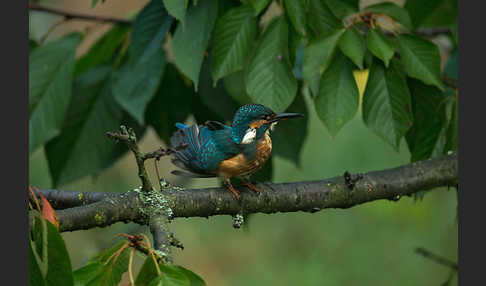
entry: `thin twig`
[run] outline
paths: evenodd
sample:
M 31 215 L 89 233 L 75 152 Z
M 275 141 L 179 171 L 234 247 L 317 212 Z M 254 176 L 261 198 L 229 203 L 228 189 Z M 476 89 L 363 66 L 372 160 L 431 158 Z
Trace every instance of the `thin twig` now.
M 144 164 L 145 159 L 144 158 L 145 154 L 141 153 L 137 144 L 137 139 L 134 131 L 132 128 L 128 128 L 121 124 L 119 132 L 108 132 L 106 133 L 109 138 L 124 142 L 127 146 L 132 152 L 134 154 L 138 169 L 138 175 L 142 183 L 142 190 L 149 193 L 153 188 Z
M 170 155 L 175 153 L 186 148 L 188 145 L 189 144 L 184 144 L 174 148 L 173 148 L 164 149 L 161 147 L 155 151 L 147 153 L 145 153 L 142 159 L 144 160 L 148 160 L 149 159 L 154 158 L 158 161 L 161 157 Z
M 430 259 L 438 263 L 449 267 L 455 270 L 458 270 L 458 264 L 431 252 L 422 247 L 419 247 L 414 250 L 419 254 L 420 254 L 426 258 Z
M 452 33 L 452 31 L 450 27 L 430 27 L 426 28 L 421 28 L 417 29 L 416 34 L 419 35 L 426 37 L 434 37 L 440 35 L 451 35 Z
M 160 189 L 158 190 L 162 191 L 162 185 L 159 172 L 158 168 L 158 164 L 159 160 L 154 160 L 154 165 L 156 172 L 157 177 Z
M 72 19 L 76 19 L 92 21 L 104 22 L 108 22 L 127 25 L 130 25 L 132 22 L 128 20 L 110 17 L 103 16 L 89 15 L 72 12 L 66 11 L 60 9 L 45 7 L 33 3 L 29 3 L 29 10 L 49 13 L 64 16 L 67 20 Z

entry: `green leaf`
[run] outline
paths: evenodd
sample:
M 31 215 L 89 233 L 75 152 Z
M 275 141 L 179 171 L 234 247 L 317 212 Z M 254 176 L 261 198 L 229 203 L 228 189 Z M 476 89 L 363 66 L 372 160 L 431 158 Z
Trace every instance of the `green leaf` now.
M 359 92 L 353 74 L 353 64 L 341 54 L 337 53 L 332 62 L 321 77 L 318 94 L 315 98 L 315 107 L 318 115 L 332 136 L 336 136 L 340 129 L 350 120 L 354 117 L 358 109 L 359 99 Z
M 306 14 L 306 2 L 304 1 L 285 0 L 284 3 L 287 14 L 293 26 L 298 33 L 303 36 L 306 36 L 306 27 L 305 20 L 307 15 Z
M 168 145 L 170 145 L 170 137 L 175 130 L 175 122 L 184 122 L 191 113 L 191 104 L 193 89 L 185 83 L 182 77 L 177 70 L 172 64 L 168 64 L 164 73 L 164 75 L 158 91 L 147 106 L 146 115 L 146 122 L 153 127 L 160 138 Z
M 397 37 L 397 47 L 406 72 L 408 76 L 421 80 L 425 83 L 437 86 L 439 89 L 444 90 L 444 87 L 440 78 L 440 56 L 438 48 L 436 45 L 429 41 L 415 36 L 402 34 Z
M 169 285 L 164 283 L 166 282 L 164 281 L 162 276 L 158 276 L 152 280 L 148 285 L 149 286 L 167 286 Z
M 103 264 L 99 263 L 89 263 L 84 266 L 80 268 L 73 272 L 74 278 L 74 286 L 84 286 L 89 284 L 89 282 L 94 280 L 99 276 L 102 271 Z
M 415 27 L 428 26 L 441 26 L 449 24 L 457 18 L 457 0 L 431 0 L 427 1 L 415 0 L 407 0 L 404 7 L 409 13 L 412 21 Z
M 368 11 L 373 13 L 380 14 L 385 14 L 402 25 L 407 29 L 411 31 L 413 28 L 412 21 L 407 10 L 401 7 L 394 3 L 390 2 L 384 2 L 368 6 L 363 10 Z
M 120 48 L 126 38 L 127 38 L 130 27 L 126 25 L 116 25 L 94 43 L 87 53 L 76 62 L 75 71 L 75 75 L 76 77 L 82 74 L 92 68 L 99 65 L 109 64 L 111 62 L 115 59 L 116 53 Z
M 203 1 L 196 6 L 190 7 L 187 12 L 186 27 L 183 29 L 182 25 L 178 25 L 172 41 L 172 48 L 175 64 L 184 74 L 193 81 L 195 90 L 197 91 L 201 67 L 204 57 L 204 53 L 207 47 L 213 27 L 217 17 L 218 5 L 218 1 Z
M 308 15 L 307 24 L 315 36 L 325 35 L 337 29 L 343 28 L 343 24 L 331 11 L 327 4 L 322 0 L 309 0 L 309 11 Z
M 90 174 L 95 174 L 112 164 L 114 160 L 124 153 L 116 152 L 121 149 L 106 137 L 106 132 L 117 130 L 121 124 L 128 124 L 124 119 L 124 114 L 122 109 L 115 101 L 111 92 L 113 81 L 111 74 L 112 68 L 104 66 L 90 70 L 75 81 L 73 96 L 62 129 L 62 136 L 58 136 L 46 145 L 46 153 L 54 185 L 63 184 Z M 142 135 L 137 132 L 138 136 Z
M 136 286 L 159 285 L 176 285 L 199 286 L 206 286 L 205 282 L 199 276 L 193 272 L 181 266 L 173 265 L 175 266 L 165 266 L 161 263 L 159 264 L 162 274 L 161 276 L 158 276 L 154 261 L 152 257 L 148 256 L 143 264 L 137 277 L 135 283 Z
M 343 19 L 348 16 L 354 13 L 358 12 L 359 7 L 358 6 L 360 5 L 353 5 L 356 3 L 347 3 L 346 1 L 340 0 L 324 0 L 327 5 L 334 15 L 339 19 Z
M 331 61 L 335 50 L 344 31 L 344 29 L 340 29 L 309 43 L 308 47 L 305 50 L 302 70 L 304 79 L 309 85 L 313 95 L 317 95 L 318 91 L 319 82 L 321 75 L 325 70 Z
M 271 1 L 272 0 L 248 0 L 248 1 L 252 6 L 254 10 L 254 14 L 255 16 L 261 13 L 268 5 Z
M 139 272 L 135 281 L 135 285 L 138 286 L 145 286 L 149 285 L 151 281 L 158 277 L 157 271 L 154 260 L 151 255 L 147 255 L 147 256 Z
M 57 41 L 49 43 L 34 50 L 29 57 L 29 155 L 36 149 L 59 134 L 68 107 L 71 94 L 76 49 L 80 41 L 79 35 L 75 34 L 63 38 Z
M 284 17 L 280 16 L 271 22 L 265 30 L 259 40 L 258 45 L 252 58 L 249 65 L 246 78 L 247 87 L 247 91 L 251 99 L 256 103 L 262 104 L 270 108 L 276 112 L 282 112 L 292 103 L 297 91 L 297 82 L 292 72 L 288 51 L 288 25 Z
M 359 6 L 360 0 L 340 0 L 345 3 L 346 3 L 351 7 L 354 9 L 359 10 Z
M 404 75 L 398 69 L 398 64 L 395 59 L 389 69 L 385 69 L 381 62 L 374 60 L 370 70 L 369 77 L 363 97 L 363 119 L 368 128 L 369 128 L 398 151 L 401 139 L 413 123 L 412 113 L 410 109 L 411 103 L 410 93 L 408 89 Z
M 386 67 L 388 68 L 389 63 L 392 58 L 394 54 L 394 49 L 391 43 L 382 32 L 378 29 L 369 29 L 366 39 L 368 48 L 372 54 L 379 58 L 384 62 Z
M 198 275 L 190 270 L 178 265 L 179 266 L 174 266 L 176 267 L 189 279 L 190 285 L 191 286 L 205 286 L 206 284 L 202 278 Z
M 73 285 L 73 279 L 72 268 L 69 256 L 64 241 L 59 232 L 54 225 L 47 221 L 46 222 L 48 235 L 47 236 L 48 266 L 48 270 L 46 278 L 47 285 Z
M 160 265 L 160 266 L 162 273 L 162 280 L 164 283 L 163 285 L 185 286 L 191 286 L 189 279 L 186 276 L 182 270 L 178 266 L 172 265 L 169 266 L 165 265 Z
M 176 266 L 167 266 L 162 264 L 158 266 L 160 266 L 163 275 L 157 277 L 150 282 L 149 286 L 186 286 L 191 286 L 191 282 L 190 282 L 188 277 L 181 271 L 181 269 Z
M 214 82 L 234 72 L 242 69 L 254 40 L 257 30 L 257 20 L 253 15 L 253 8 L 248 5 L 241 5 L 241 6 L 231 9 L 217 20 L 213 35 L 213 52 L 212 75 Z
M 244 76 L 244 71 L 238 71 L 227 76 L 222 80 L 224 88 L 229 95 L 240 105 L 251 103 L 252 101 L 246 91 Z
M 156 91 L 160 82 L 165 64 L 165 56 L 161 47 L 157 45 L 155 49 L 146 53 L 146 57 L 144 57 L 135 63 L 131 62 L 127 63 L 120 71 L 117 75 L 117 79 L 113 86 L 113 93 L 117 102 L 141 124 L 144 125 L 144 115 L 146 107 Z
M 168 14 L 161 0 L 153 0 L 147 4 L 138 15 L 134 21 L 131 36 L 131 40 L 129 48 L 130 57 L 134 59 L 141 57 L 146 53 L 148 47 L 156 38 L 161 36 L 163 30 L 167 31 L 172 23 L 173 19 Z
M 75 286 L 87 285 L 88 286 L 116 286 L 121 280 L 122 275 L 128 270 L 129 250 L 128 248 L 123 249 L 118 256 L 113 254 L 121 249 L 127 242 L 123 240 L 115 244 L 115 245 L 92 258 L 86 265 L 73 272 L 75 282 Z
M 305 101 L 302 94 L 298 94 L 288 109 L 289 112 L 295 112 L 304 114 L 303 118 L 282 121 L 276 126 L 271 134 L 273 144 L 273 154 L 289 160 L 290 161 L 300 167 L 301 163 L 300 159 L 305 139 L 307 138 L 309 115 Z M 267 164 L 271 164 L 271 162 L 267 162 Z
M 39 273 L 42 279 L 33 285 L 73 285 L 73 277 L 70 259 L 64 241 L 56 227 L 48 221 L 39 216 L 35 216 L 35 222 L 33 231 L 37 234 L 34 234 L 35 243 L 29 243 L 30 247 L 31 261 L 31 270 L 32 274 L 39 278 Z M 42 245 L 42 248 L 32 247 L 35 245 Z
M 215 87 L 211 82 L 211 77 L 210 72 L 213 58 L 211 56 L 204 61 L 201 72 L 201 76 L 199 80 L 199 84 L 200 88 L 197 94 L 205 106 L 208 107 L 219 116 L 223 118 L 223 122 L 231 122 L 234 114 L 240 105 L 227 93 L 223 86 L 223 82 L 218 82 Z M 210 120 L 217 120 L 214 118 Z
M 424 21 L 422 22 L 422 26 L 428 27 L 437 26 L 447 26 L 457 21 L 458 17 L 458 0 L 444 0 L 438 8 L 434 10 L 432 14 Z
M 427 1 L 417 0 L 407 0 L 404 5 L 404 8 L 408 11 L 414 26 L 419 27 L 424 20 L 436 9 L 440 6 L 441 2 L 443 2 L 446 0 L 431 0 Z
M 300 64 L 300 68 L 299 72 L 301 73 L 301 69 L 302 61 L 300 63 L 297 62 L 297 53 L 300 49 L 302 53 L 302 58 L 303 60 L 303 53 L 302 51 L 304 47 L 303 42 L 305 38 L 300 35 L 295 29 L 293 26 L 290 26 L 289 31 L 288 41 L 289 43 L 289 54 L 290 62 L 295 65 L 294 66 L 294 70 L 295 69 L 297 65 Z
M 185 24 L 186 10 L 188 6 L 188 0 L 163 0 L 165 7 L 170 15 L 171 15 L 182 23 L 183 28 Z
M 41 272 L 40 267 L 35 257 L 34 251 L 30 242 L 29 244 L 29 285 L 36 286 L 45 286 L 46 284 L 44 277 L 43 277 Z
M 411 161 L 413 162 L 427 159 L 431 157 L 444 125 L 445 120 L 444 105 L 445 95 L 435 87 L 423 84 L 421 81 L 409 78 L 407 82 L 410 89 L 414 123 L 406 135 L 406 139 L 411 155 Z
M 363 69 L 363 62 L 366 50 L 366 45 L 365 41 L 359 32 L 354 28 L 348 28 L 341 37 L 339 41 L 339 46 L 344 55 L 345 55 L 350 59 L 361 69 Z
M 132 116 L 142 125 L 144 124 L 144 115 L 147 104 L 155 93 L 160 82 L 165 64 L 165 56 L 162 45 L 173 20 L 165 11 L 160 0 L 158 5 L 149 4 L 136 19 L 133 30 L 136 31 L 143 31 L 146 36 L 140 35 L 133 38 L 130 48 L 129 47 L 130 56 L 129 60 L 120 71 L 113 87 L 113 91 L 116 101 Z M 156 19 L 158 26 L 153 26 L 153 15 L 160 17 Z M 151 35 L 154 38 L 149 39 L 147 35 Z M 142 42 L 145 46 L 141 46 Z

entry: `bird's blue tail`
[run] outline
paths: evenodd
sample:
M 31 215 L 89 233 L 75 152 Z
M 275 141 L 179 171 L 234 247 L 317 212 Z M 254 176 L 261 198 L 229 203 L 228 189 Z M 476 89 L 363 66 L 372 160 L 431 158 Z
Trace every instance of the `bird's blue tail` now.
M 177 128 L 181 130 L 187 128 L 187 126 L 181 123 L 178 122 L 175 124 Z

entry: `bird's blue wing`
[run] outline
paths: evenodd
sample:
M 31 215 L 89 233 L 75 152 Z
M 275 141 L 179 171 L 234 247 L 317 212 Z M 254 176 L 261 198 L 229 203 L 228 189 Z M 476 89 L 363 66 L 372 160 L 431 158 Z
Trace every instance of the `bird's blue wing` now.
M 205 177 L 214 176 L 220 162 L 233 156 L 238 154 L 239 148 L 237 144 L 231 139 L 231 127 L 222 124 L 215 128 L 211 128 L 207 126 L 202 126 L 194 125 L 189 127 L 177 122 L 176 127 L 180 129 L 175 132 L 171 138 L 171 144 L 173 148 L 185 144 L 189 145 L 186 148 L 176 153 L 173 163 L 177 166 L 188 171 Z M 177 174 L 181 174 L 180 170 Z

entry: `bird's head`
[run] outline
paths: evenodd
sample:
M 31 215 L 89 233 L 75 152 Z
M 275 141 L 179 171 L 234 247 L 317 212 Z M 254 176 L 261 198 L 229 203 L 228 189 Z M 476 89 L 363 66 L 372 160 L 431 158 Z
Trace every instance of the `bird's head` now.
M 261 139 L 269 128 L 272 129 L 281 120 L 299 117 L 303 117 L 303 115 L 299 113 L 280 113 L 278 114 L 274 112 L 269 108 L 259 104 L 247 104 L 240 107 L 235 114 L 232 125 L 233 130 L 232 133 L 233 140 L 239 144 L 248 144 Z

